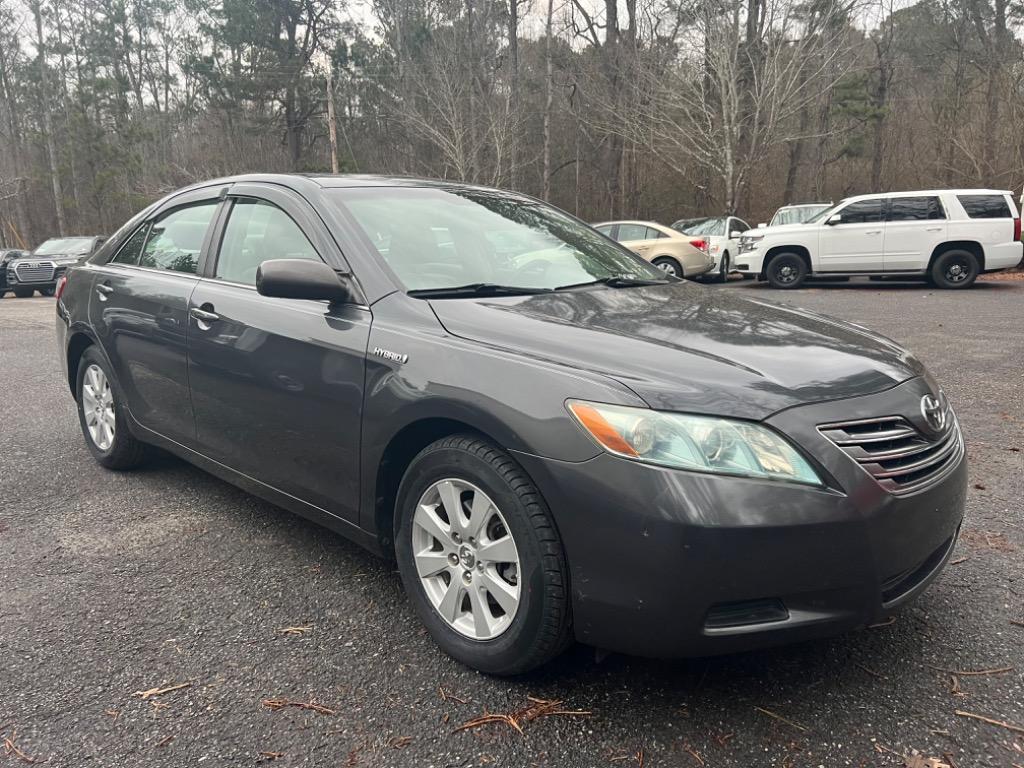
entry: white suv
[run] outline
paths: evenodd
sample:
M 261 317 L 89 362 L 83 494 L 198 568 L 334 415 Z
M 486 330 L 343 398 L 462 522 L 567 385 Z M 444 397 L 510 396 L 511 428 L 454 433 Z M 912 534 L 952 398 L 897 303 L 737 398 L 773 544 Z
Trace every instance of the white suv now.
M 989 190 L 941 190 L 855 196 L 843 200 L 804 223 L 748 230 L 741 236 L 735 270 L 764 279 L 777 288 L 797 288 L 808 276 L 898 276 L 928 279 L 941 288 L 962 288 L 971 286 L 978 274 L 1014 267 L 1022 261 L 1021 219 L 1010 192 Z

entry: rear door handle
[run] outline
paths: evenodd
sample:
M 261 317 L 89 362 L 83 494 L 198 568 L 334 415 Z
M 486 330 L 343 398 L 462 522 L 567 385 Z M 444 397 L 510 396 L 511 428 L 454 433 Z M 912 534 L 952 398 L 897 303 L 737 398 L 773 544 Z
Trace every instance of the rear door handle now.
M 114 289 L 108 284 L 100 283 L 96 285 L 96 290 L 101 301 L 107 301 L 108 296 L 114 292 Z
M 868 235 L 876 235 L 881 233 L 881 230 L 875 230 L 873 231 L 866 231 L 865 234 Z
M 191 308 L 189 311 L 191 317 L 193 317 L 197 322 L 198 327 L 202 330 L 209 330 L 212 323 L 220 319 L 218 314 L 197 308 Z
M 942 231 L 942 227 L 927 227 L 925 231 L 932 232 L 938 232 Z

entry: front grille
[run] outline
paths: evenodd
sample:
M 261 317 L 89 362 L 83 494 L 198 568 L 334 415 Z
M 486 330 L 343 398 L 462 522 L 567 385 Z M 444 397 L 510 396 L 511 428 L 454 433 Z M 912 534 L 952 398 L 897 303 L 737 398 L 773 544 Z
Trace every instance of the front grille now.
M 964 451 L 963 442 L 955 416 L 950 409 L 947 413 L 948 425 L 943 433 L 933 437 L 925 435 L 903 417 L 893 416 L 819 426 L 819 431 L 845 452 L 878 481 L 882 487 L 896 495 L 903 495 L 924 489 L 940 481 L 956 466 Z
M 23 283 L 42 282 L 49 282 L 54 279 L 55 269 L 55 264 L 52 262 L 33 262 L 24 264 L 17 264 L 15 268 L 15 274 L 18 281 Z

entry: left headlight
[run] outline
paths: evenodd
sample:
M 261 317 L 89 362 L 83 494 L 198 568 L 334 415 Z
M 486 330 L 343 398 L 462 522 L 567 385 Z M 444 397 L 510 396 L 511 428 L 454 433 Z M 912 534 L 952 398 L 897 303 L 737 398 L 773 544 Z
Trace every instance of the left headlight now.
M 764 239 L 764 235 L 743 235 L 739 241 L 739 249 L 740 253 L 756 249 L 757 243 Z
M 646 463 L 691 470 L 820 485 L 822 481 L 810 464 L 782 437 L 766 427 L 748 422 L 728 419 L 661 412 L 647 409 L 571 400 L 566 405 L 577 422 L 602 448 L 616 455 Z

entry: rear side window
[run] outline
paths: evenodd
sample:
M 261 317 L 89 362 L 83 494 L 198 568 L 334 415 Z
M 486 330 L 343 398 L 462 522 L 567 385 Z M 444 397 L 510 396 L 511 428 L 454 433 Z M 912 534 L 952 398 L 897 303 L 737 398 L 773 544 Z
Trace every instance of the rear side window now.
M 959 195 L 958 199 L 969 217 L 986 219 L 999 218 L 1013 218 L 1005 196 L 993 194 L 994 195 Z
M 148 222 L 136 230 L 136 231 L 122 246 L 111 260 L 112 263 L 137 265 L 142 251 L 149 228 Z
M 258 267 L 265 261 L 275 259 L 297 259 L 320 260 L 319 256 L 300 228 L 284 211 L 269 203 L 254 199 L 238 199 L 233 206 L 225 229 L 215 272 L 216 277 L 227 281 L 255 286 Z M 451 246 L 451 234 L 445 227 L 433 227 L 431 233 L 437 244 Z
M 612 229 L 613 229 L 612 225 L 606 225 L 602 226 L 596 227 L 597 231 L 605 235 L 610 237 L 612 234 Z
M 882 219 L 882 199 L 864 200 L 852 203 L 838 212 L 841 216 L 840 224 L 867 223 L 880 222 Z
M 919 197 L 897 197 L 891 199 L 888 221 L 905 221 L 918 220 L 945 219 L 946 217 L 938 198 L 933 196 L 923 196 Z
M 218 205 L 217 200 L 175 209 L 164 214 L 153 222 L 149 237 L 146 242 L 138 266 L 192 274 L 197 272 L 199 256 L 208 226 Z

